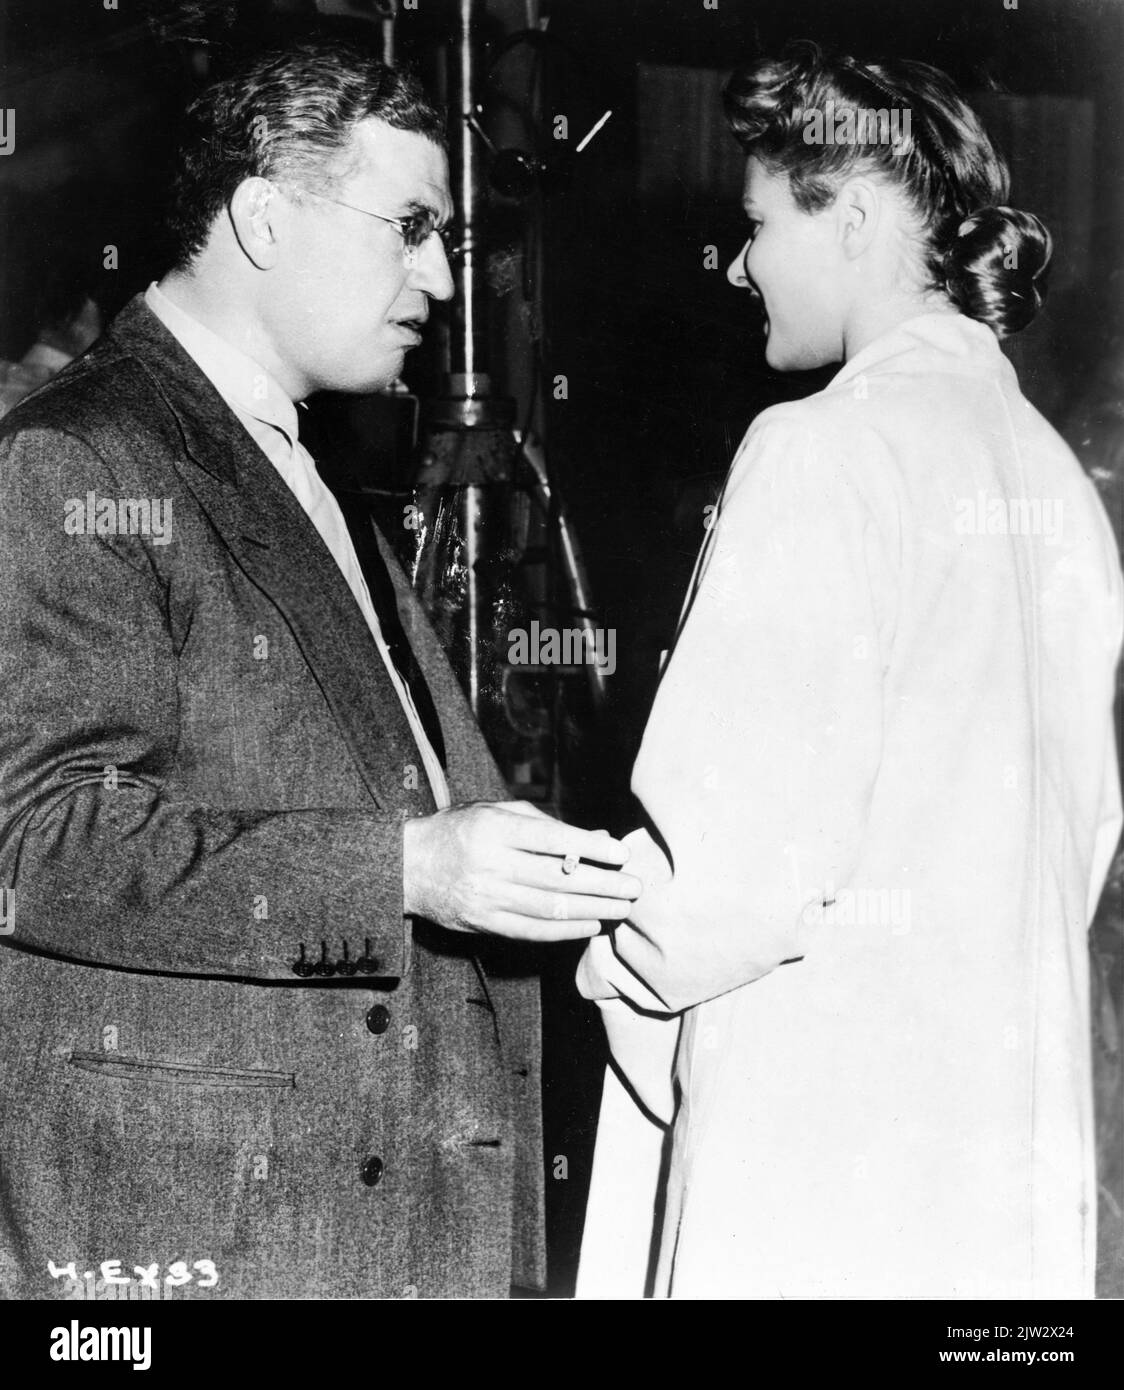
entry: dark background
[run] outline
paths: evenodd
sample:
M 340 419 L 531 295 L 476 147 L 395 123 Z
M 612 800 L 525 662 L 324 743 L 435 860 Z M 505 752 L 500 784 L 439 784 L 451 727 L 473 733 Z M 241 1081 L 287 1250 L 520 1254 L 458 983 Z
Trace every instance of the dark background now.
M 791 38 L 812 38 L 862 57 L 913 56 L 948 70 L 974 100 L 1013 167 L 1012 203 L 1038 213 L 1054 231 L 1057 250 L 1049 305 L 1010 351 L 1029 397 L 1067 437 L 1103 492 L 1119 536 L 1124 530 L 1124 360 L 1121 349 L 1124 225 L 1124 4 L 1111 0 L 947 0 L 783 0 L 719 0 L 715 11 L 699 0 L 560 0 L 537 7 L 550 20 L 547 40 L 500 46 L 528 22 L 524 0 L 490 0 L 488 11 L 495 63 L 484 97 L 483 122 L 497 143 L 536 152 L 568 180 L 525 202 L 492 198 L 493 376 L 546 438 L 551 468 L 581 537 L 602 622 L 618 634 L 608 711 L 598 723 L 579 701 L 568 717 L 562 808 L 574 821 L 629 829 L 627 775 L 711 501 L 744 428 L 765 405 L 821 387 L 826 375 L 780 377 L 767 368 L 749 298 L 726 284 L 725 267 L 744 241 L 738 205 L 742 160 L 722 123 L 717 93 L 732 66 Z M 10 0 L 0 8 L 0 106 L 17 111 L 17 151 L 0 162 L 0 357 L 18 358 L 35 338 L 34 301 L 46 267 L 66 257 L 85 261 L 97 299 L 110 314 L 165 268 L 156 226 L 175 119 L 207 70 L 200 34 L 217 44 L 261 42 L 316 20 L 314 0 L 120 0 L 115 12 L 98 0 Z M 572 1288 L 603 1056 L 598 1023 L 570 989 L 574 953 L 559 950 L 547 978 L 547 1177 L 552 1239 L 552 1292 Z M 1122 876 L 1114 875 L 1094 938 L 1095 1022 L 1102 1185 L 1102 1291 L 1123 1293 L 1120 1023 Z M 397 23 L 399 51 L 440 92 L 449 0 L 420 0 Z M 320 0 L 321 20 L 378 41 L 375 0 Z M 406 375 L 421 396 L 435 389 L 437 350 L 419 352 Z M 572 146 L 606 108 L 614 116 L 584 154 L 571 157 Z M 552 138 L 557 115 L 569 121 L 569 141 Z M 107 245 L 118 247 L 118 269 L 102 268 Z M 542 387 L 565 375 L 565 401 Z M 719 269 L 704 264 L 713 246 Z

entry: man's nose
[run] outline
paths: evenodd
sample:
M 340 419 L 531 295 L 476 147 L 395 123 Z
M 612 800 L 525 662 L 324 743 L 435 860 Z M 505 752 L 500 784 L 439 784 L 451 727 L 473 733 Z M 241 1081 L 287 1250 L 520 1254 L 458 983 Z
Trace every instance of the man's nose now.
M 454 296 L 454 283 L 443 241 L 440 235 L 433 233 L 419 249 L 409 282 L 411 287 L 421 290 L 436 301 L 448 301 Z
M 746 268 L 746 259 L 752 244 L 751 240 L 747 240 L 739 253 L 730 264 L 727 271 L 727 277 L 730 283 L 737 288 L 752 289 L 753 285 Z

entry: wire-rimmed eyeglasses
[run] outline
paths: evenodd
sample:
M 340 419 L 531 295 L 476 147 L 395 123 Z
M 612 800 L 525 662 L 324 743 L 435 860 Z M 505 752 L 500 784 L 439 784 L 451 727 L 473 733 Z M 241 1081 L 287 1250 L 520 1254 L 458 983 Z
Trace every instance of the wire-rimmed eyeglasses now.
M 351 204 L 307 188 L 300 187 L 299 191 L 313 197 L 385 222 L 395 227 L 402 238 L 404 254 L 413 259 L 434 234 L 439 235 L 447 256 L 454 252 L 454 230 L 452 225 L 438 226 L 433 213 L 427 209 L 420 209 L 403 217 L 393 217 Z

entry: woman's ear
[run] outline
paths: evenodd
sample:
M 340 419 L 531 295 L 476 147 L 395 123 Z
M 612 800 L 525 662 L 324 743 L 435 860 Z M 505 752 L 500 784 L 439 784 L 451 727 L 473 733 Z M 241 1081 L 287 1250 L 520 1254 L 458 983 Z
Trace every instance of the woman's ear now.
M 866 252 L 875 238 L 884 209 L 882 192 L 874 180 L 864 177 L 856 177 L 846 181 L 840 189 L 835 202 L 837 235 L 842 252 L 848 260 L 855 260 Z

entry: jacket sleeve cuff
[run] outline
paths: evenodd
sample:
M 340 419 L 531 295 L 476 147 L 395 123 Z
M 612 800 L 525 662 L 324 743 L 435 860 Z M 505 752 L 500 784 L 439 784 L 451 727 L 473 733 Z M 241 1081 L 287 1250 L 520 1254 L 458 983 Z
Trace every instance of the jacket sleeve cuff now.
M 344 980 L 400 978 L 408 972 L 412 951 L 412 920 L 404 914 L 402 878 L 402 817 L 339 816 L 331 837 L 332 860 L 322 859 L 317 901 L 303 893 L 313 894 L 318 883 L 314 874 L 289 903 L 280 932 L 275 929 L 264 963 L 266 977 L 300 978 L 311 984 L 332 984 Z

